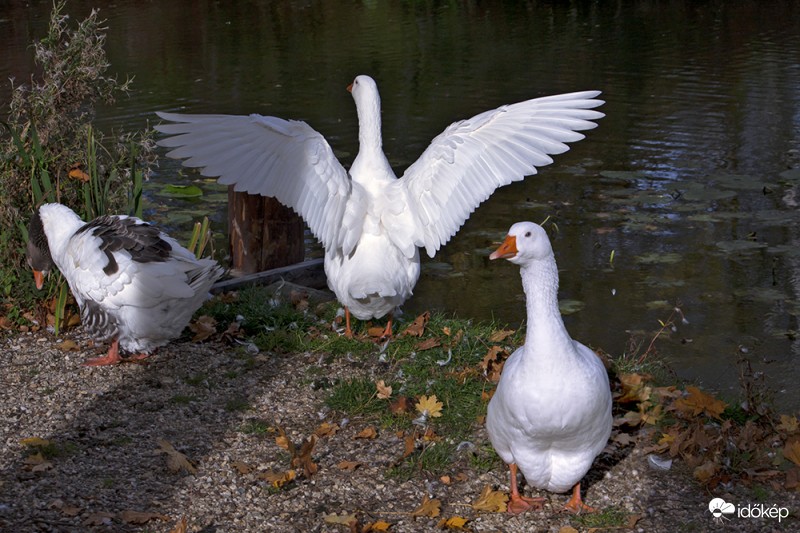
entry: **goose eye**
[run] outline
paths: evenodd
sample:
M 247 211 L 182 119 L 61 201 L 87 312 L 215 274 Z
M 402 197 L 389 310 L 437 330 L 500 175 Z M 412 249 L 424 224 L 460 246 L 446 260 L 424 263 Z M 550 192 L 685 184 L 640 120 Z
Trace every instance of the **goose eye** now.
M 526 237 L 530 237 L 531 236 L 531 232 L 529 231 L 527 232 L 526 232 L 524 236 Z

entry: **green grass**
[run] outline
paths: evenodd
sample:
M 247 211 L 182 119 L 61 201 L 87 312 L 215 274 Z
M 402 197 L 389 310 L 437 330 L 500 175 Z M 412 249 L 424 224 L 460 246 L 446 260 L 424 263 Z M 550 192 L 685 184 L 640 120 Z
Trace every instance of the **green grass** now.
M 620 508 L 614 507 L 609 507 L 593 513 L 579 515 L 572 519 L 573 524 L 585 528 L 618 528 L 626 525 L 630 515 Z
M 226 401 L 224 409 L 229 412 L 241 412 L 249 410 L 251 407 L 249 402 L 247 398 L 241 397 L 235 397 L 237 398 L 232 398 Z
M 271 432 L 271 427 L 266 421 L 258 419 L 249 419 L 241 426 L 240 431 L 246 434 L 261 436 L 265 435 Z

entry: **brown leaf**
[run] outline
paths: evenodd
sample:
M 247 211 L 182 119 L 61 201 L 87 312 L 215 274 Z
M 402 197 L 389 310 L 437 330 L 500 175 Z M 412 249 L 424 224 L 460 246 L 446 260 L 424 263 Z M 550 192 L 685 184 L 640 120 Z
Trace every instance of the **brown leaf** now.
M 362 463 L 355 461 L 349 461 L 345 460 L 338 463 L 337 466 L 340 470 L 349 471 L 353 471 L 362 465 Z
M 421 517 L 425 516 L 430 517 L 434 517 L 439 516 L 441 509 L 441 501 L 437 499 L 430 499 L 426 494 L 421 504 L 421 505 L 411 513 L 411 517 Z
M 442 413 L 443 403 L 438 401 L 436 395 L 429 396 L 420 396 L 418 401 L 415 406 L 418 412 L 423 414 L 427 413 L 427 416 L 432 417 L 441 417 Z
M 296 474 L 295 470 L 290 470 L 284 471 L 277 472 L 273 471 L 269 471 L 258 474 L 257 478 L 266 480 L 276 488 L 281 488 L 282 486 L 296 478 Z
M 563 526 L 559 529 L 558 533 L 579 533 L 579 531 L 573 527 L 571 526 Z
M 48 470 L 53 467 L 52 462 L 46 459 L 41 452 L 37 452 L 36 454 L 30 455 L 22 462 L 26 465 L 24 469 L 34 472 L 40 472 Z
M 291 466 L 295 468 L 302 468 L 305 477 L 309 478 L 318 471 L 318 465 L 314 463 L 311 456 L 316 442 L 316 435 L 311 435 L 300 447 L 293 455 L 291 462 Z
M 374 426 L 368 426 L 358 433 L 354 438 L 359 439 L 375 439 L 377 436 L 377 432 Z
M 469 521 L 463 517 L 455 516 L 450 518 L 441 520 L 437 523 L 437 527 L 441 529 L 460 530 L 464 529 L 464 525 Z
M 486 485 L 482 491 L 478 499 L 472 504 L 472 508 L 477 511 L 498 512 L 505 512 L 507 508 L 508 495 L 502 492 L 492 490 L 490 486 Z
M 791 434 L 797 432 L 799 428 L 799 424 L 798 420 L 796 416 L 780 415 L 780 422 L 776 428 L 786 433 Z
M 403 414 L 410 412 L 413 408 L 413 401 L 409 398 L 405 396 L 398 396 L 396 400 L 390 403 L 390 409 L 391 413 L 396 415 Z
M 70 339 L 66 339 L 60 343 L 56 344 L 56 347 L 63 351 L 75 351 L 79 350 L 78 344 L 74 341 Z
M 493 383 L 497 383 L 499 381 L 504 364 L 509 355 L 502 347 L 494 345 L 490 347 L 480 364 L 484 376 Z
M 338 424 L 332 424 L 324 422 L 315 430 L 314 435 L 321 438 L 328 437 L 335 435 L 339 428 Z
M 51 444 L 50 440 L 43 439 L 39 437 L 31 437 L 25 438 L 20 440 L 19 443 L 26 446 L 35 447 L 45 447 Z
M 413 453 L 416 448 L 416 438 L 415 434 L 408 434 L 404 439 L 404 452 L 402 457 L 405 458 L 409 456 Z
M 617 400 L 618 403 L 641 402 L 649 399 L 651 392 L 651 388 L 645 385 L 645 377 L 637 373 L 621 374 L 619 377 L 622 388 L 622 394 Z
M 434 337 L 430 337 L 420 342 L 415 345 L 415 351 L 423 351 L 431 349 L 437 347 L 441 345 L 440 339 Z
M 71 178 L 76 179 L 84 183 L 90 181 L 91 177 L 80 168 L 79 164 L 76 164 L 69 170 L 68 175 Z
M 169 533 L 188 533 L 188 520 L 186 516 L 183 516 L 181 519 Z
M 516 330 L 508 330 L 504 329 L 500 330 L 494 332 L 489 338 L 489 342 L 498 343 L 503 341 L 514 334 Z
M 362 533 L 381 532 L 388 531 L 392 524 L 384 521 L 378 520 L 378 521 L 371 523 L 366 524 L 362 530 Z
M 129 524 L 144 524 L 152 520 L 160 520 L 164 521 L 169 520 L 169 517 L 165 515 L 157 513 L 126 510 L 118 513 L 118 518 L 122 521 Z
M 389 399 L 391 396 L 393 390 L 392 387 L 385 384 L 384 380 L 379 380 L 376 384 L 377 398 L 382 399 Z
M 252 465 L 241 461 L 235 461 L 230 464 L 240 474 L 245 475 L 250 473 L 253 469 Z
M 216 333 L 216 320 L 208 315 L 202 315 L 195 321 L 189 324 L 189 329 L 195 334 L 192 339 L 192 342 L 200 342 L 207 339 Z
M 784 487 L 787 490 L 797 490 L 800 486 L 800 469 L 796 468 L 792 468 L 786 472 L 786 477 Z
M 789 460 L 796 465 L 800 467 L 800 441 L 796 440 L 786 444 L 783 450 L 783 454 L 785 458 Z
M 719 465 L 718 465 L 712 461 L 707 461 L 699 466 L 695 468 L 693 472 L 693 476 L 701 483 L 706 483 L 716 474 L 719 469 Z
M 106 512 L 96 512 L 90 514 L 84 521 L 81 525 L 90 526 L 94 526 L 111 525 L 115 514 Z
M 703 413 L 714 418 L 721 419 L 721 415 L 727 406 L 723 401 L 719 400 L 708 394 L 703 392 L 699 388 L 692 386 L 687 386 L 686 388 L 688 395 L 684 398 L 679 398 L 672 403 L 674 407 L 686 415 L 693 417 Z
M 400 336 L 410 336 L 421 337 L 424 333 L 425 328 L 430 318 L 430 313 L 431 312 L 427 311 L 417 317 L 406 329 L 401 332 Z
M 184 469 L 187 473 L 196 474 L 197 470 L 192 461 L 184 454 L 178 451 L 167 441 L 163 439 L 158 440 L 159 448 L 156 452 L 159 453 L 163 453 L 167 455 L 167 466 L 169 470 L 177 473 Z

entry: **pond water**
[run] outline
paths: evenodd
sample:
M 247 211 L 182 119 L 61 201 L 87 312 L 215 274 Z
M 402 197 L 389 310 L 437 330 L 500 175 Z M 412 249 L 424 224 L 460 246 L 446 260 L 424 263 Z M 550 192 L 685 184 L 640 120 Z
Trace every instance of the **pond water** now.
M 783 409 L 800 409 L 798 316 L 800 312 L 800 215 L 800 5 L 792 1 L 494 2 L 355 2 L 84 1 L 71 0 L 66 8 L 73 20 L 83 19 L 93 6 L 108 20 L 107 51 L 114 73 L 135 76 L 134 93 L 97 113 L 101 128 L 141 129 L 155 120 L 154 110 L 244 114 L 253 112 L 305 120 L 325 136 L 346 165 L 357 152 L 357 122 L 352 98 L 344 89 L 357 73 L 376 78 L 383 98 L 384 148 L 399 175 L 449 123 L 503 104 L 554 93 L 600 88 L 606 101 L 600 126 L 537 175 L 498 191 L 474 213 L 458 234 L 433 260 L 423 259 L 423 276 L 405 310 L 410 315 L 430 308 L 517 326 L 525 316 L 517 266 L 488 261 L 488 253 L 514 221 L 551 219 L 567 327 L 575 338 L 616 355 L 630 349 L 631 338 L 647 343 L 670 317 L 676 328 L 661 335 L 655 345 L 679 376 L 728 395 L 737 393 L 737 360 L 744 355 L 765 375 Z M 27 79 L 33 66 L 29 43 L 44 36 L 51 0 L 7 3 L 0 11 L 1 78 Z M 171 228 L 185 230 L 198 214 L 211 213 L 217 231 L 224 233 L 226 195 L 211 181 L 199 181 L 206 194 L 201 200 L 177 204 L 158 194 L 164 184 L 197 180 L 196 174 L 178 175 L 176 163 L 164 159 L 148 187 L 149 216 Z M 0 89 L 0 101 L 7 102 L 8 83 Z M 677 305 L 685 318 L 670 314 Z

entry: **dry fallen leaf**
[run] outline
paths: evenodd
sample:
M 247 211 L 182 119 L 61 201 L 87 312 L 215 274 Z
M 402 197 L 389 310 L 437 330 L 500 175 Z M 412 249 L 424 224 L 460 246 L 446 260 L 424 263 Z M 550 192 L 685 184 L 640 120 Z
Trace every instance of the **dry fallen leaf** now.
M 418 412 L 430 417 L 438 417 L 442 416 L 443 403 L 439 402 L 435 394 L 430 396 L 421 396 L 415 406 Z
M 126 510 L 118 513 L 118 518 L 122 521 L 129 524 L 144 524 L 152 520 L 160 520 L 164 521 L 169 520 L 168 516 L 158 513 L 134 511 L 130 510 Z
M 799 424 L 798 420 L 796 416 L 780 415 L 780 424 L 778 424 L 777 429 L 790 434 L 797 432 L 799 428 Z
M 305 477 L 309 478 L 318 471 L 318 465 L 314 463 L 311 456 L 316 442 L 316 436 L 311 435 L 300 447 L 293 455 L 291 462 L 291 466 L 297 468 L 302 468 Z
M 188 520 L 186 516 L 183 516 L 179 522 L 176 525 L 169 533 L 188 533 Z
M 100 526 L 104 525 L 108 526 L 112 524 L 112 521 L 116 514 L 105 512 L 96 512 L 90 514 L 84 521 L 81 525 L 90 526 Z
M 197 469 L 189 458 L 184 454 L 176 450 L 168 441 L 162 439 L 158 441 L 159 449 L 155 451 L 158 453 L 163 453 L 167 455 L 167 465 L 170 471 L 177 473 L 183 470 L 193 475 L 197 473 Z
M 376 384 L 377 394 L 377 398 L 382 399 L 389 399 L 391 396 L 393 390 L 392 387 L 385 384 L 384 380 L 379 380 Z
M 515 330 L 508 330 L 504 329 L 500 330 L 494 332 L 489 338 L 489 342 L 498 343 L 503 341 L 507 338 L 515 333 Z
M 37 437 L 31 437 L 20 440 L 19 443 L 26 446 L 35 447 L 43 447 L 51 445 L 51 441 Z
M 84 183 L 90 181 L 91 177 L 81 169 L 82 165 L 81 163 L 75 163 L 70 166 L 70 169 L 67 175 L 71 178 L 76 179 Z
M 559 529 L 558 533 L 579 533 L 579 531 L 573 527 L 571 526 L 564 526 Z
M 472 504 L 472 508 L 477 511 L 498 512 L 505 512 L 507 508 L 508 495 L 500 491 L 494 491 L 487 484 L 482 491 L 478 499 Z
M 424 334 L 424 330 L 430 318 L 430 313 L 431 312 L 427 311 L 417 317 L 399 336 L 413 336 L 420 337 Z
M 63 351 L 75 351 L 79 350 L 78 344 L 74 341 L 70 339 L 66 339 L 60 343 L 56 344 L 56 347 Z
M 500 377 L 505 361 L 510 355 L 501 347 L 496 345 L 490 347 L 480 364 L 484 376 L 492 382 L 495 383 L 499 382 Z
M 641 402 L 649 399 L 651 392 L 651 388 L 645 385 L 645 376 L 637 373 L 632 373 L 628 374 L 621 374 L 619 378 L 622 385 L 622 395 L 616 400 L 618 403 Z
M 52 462 L 46 459 L 41 452 L 37 452 L 36 454 L 30 455 L 24 459 L 25 469 L 34 472 L 42 472 L 48 470 L 53 466 Z
M 349 461 L 345 460 L 338 463 L 337 466 L 340 470 L 349 471 L 353 471 L 361 465 L 361 463 L 356 461 Z
M 245 475 L 250 473 L 253 469 L 252 465 L 241 461 L 232 461 L 231 466 L 240 474 Z
M 338 424 L 331 424 L 327 422 L 324 422 L 316 429 L 314 433 L 316 436 L 321 438 L 328 437 L 335 435 L 339 428 Z
M 423 351 L 437 347 L 441 345 L 440 339 L 434 337 L 430 337 L 420 342 L 415 345 L 415 351 Z
M 295 470 L 290 470 L 286 471 L 278 472 L 271 471 L 260 473 L 257 477 L 265 480 L 272 484 L 274 488 L 279 488 L 296 478 L 296 474 Z
M 459 530 L 463 529 L 468 520 L 459 516 L 455 516 L 450 518 L 441 520 L 437 523 L 437 527 L 441 529 Z
M 189 328 L 194 334 L 191 342 L 199 342 L 207 339 L 216 333 L 216 320 L 208 315 L 202 315 L 195 321 L 189 324 Z
M 727 406 L 723 401 L 719 400 L 708 394 L 703 392 L 699 388 L 692 386 L 687 386 L 686 388 L 688 395 L 684 398 L 679 398 L 673 402 L 673 406 L 680 411 L 688 416 L 695 417 L 700 414 L 703 413 L 714 418 L 721 419 L 721 415 Z
M 394 401 L 390 403 L 390 409 L 391 413 L 396 415 L 403 414 L 410 412 L 413 408 L 413 401 L 409 398 L 405 396 L 399 396 Z
M 785 445 L 783 452 L 784 457 L 789 460 L 796 465 L 800 466 L 800 441 L 794 441 Z
M 693 470 L 693 475 L 700 483 L 704 483 L 710 480 L 717 472 L 720 466 L 711 461 L 707 461 Z
M 374 426 L 368 426 L 358 433 L 354 438 L 359 439 L 375 439 L 377 436 L 377 432 Z
M 425 516 L 430 517 L 435 517 L 439 515 L 441 511 L 441 501 L 437 499 L 430 499 L 426 494 L 421 504 L 416 510 L 411 513 L 411 517 L 421 517 Z
M 366 533 L 384 531 L 388 531 L 392 524 L 384 521 L 378 520 L 378 521 L 371 523 L 366 524 L 362 530 L 362 533 Z

